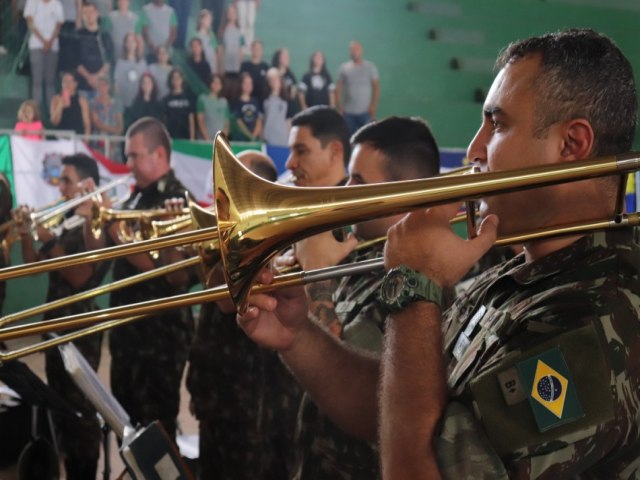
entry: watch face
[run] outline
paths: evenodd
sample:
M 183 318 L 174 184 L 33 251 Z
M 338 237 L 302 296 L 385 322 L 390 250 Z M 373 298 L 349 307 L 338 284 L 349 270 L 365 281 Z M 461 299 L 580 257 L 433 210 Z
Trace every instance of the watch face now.
M 402 292 L 404 284 L 404 275 L 400 272 L 393 272 L 386 278 L 383 289 L 384 297 L 389 300 L 394 300 L 399 297 Z

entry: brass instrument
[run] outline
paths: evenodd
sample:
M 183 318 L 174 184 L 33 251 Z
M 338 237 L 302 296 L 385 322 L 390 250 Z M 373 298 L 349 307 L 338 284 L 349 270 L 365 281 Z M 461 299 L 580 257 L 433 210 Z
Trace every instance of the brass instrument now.
M 112 222 L 119 222 L 119 238 L 122 243 L 127 243 L 135 241 L 139 241 L 146 237 L 146 234 L 139 231 L 134 232 L 127 226 L 131 222 L 138 222 L 141 230 L 147 232 L 151 231 L 151 222 L 160 219 L 173 218 L 177 216 L 189 216 L 189 209 L 185 208 L 180 211 L 173 211 L 162 208 L 149 210 L 118 210 L 97 205 L 93 207 L 91 222 L 92 233 L 96 238 L 100 238 L 103 227 Z

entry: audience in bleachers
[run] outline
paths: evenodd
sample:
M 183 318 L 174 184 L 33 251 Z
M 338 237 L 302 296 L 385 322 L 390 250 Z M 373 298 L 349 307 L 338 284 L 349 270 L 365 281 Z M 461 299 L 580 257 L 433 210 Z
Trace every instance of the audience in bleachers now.
M 46 87 L 44 96 L 41 82 L 55 81 L 55 75 L 46 73 L 36 65 L 32 81 L 34 86 L 32 97 L 38 102 L 42 98 L 47 100 L 49 118 L 44 119 L 44 125 L 77 132 L 115 135 L 143 116 L 151 116 L 164 122 L 174 138 L 211 140 L 217 130 L 222 130 L 234 141 L 264 141 L 269 144 L 285 146 L 288 142 L 289 119 L 302 109 L 318 105 L 326 105 L 338 109 L 353 126 L 375 117 L 378 93 L 378 73 L 374 64 L 363 59 L 363 48 L 357 41 L 349 44 L 351 60 L 339 68 L 336 85 L 327 67 L 324 52 L 317 50 L 311 54 L 308 67 L 299 84 L 290 64 L 290 52 L 286 47 L 273 50 L 271 66 L 263 60 L 264 46 L 261 40 L 250 41 L 250 49 L 245 48 L 253 34 L 253 22 L 246 23 L 246 12 L 260 3 L 254 0 L 200 0 L 201 9 L 192 11 L 193 23 L 186 51 L 181 40 L 180 14 L 166 0 L 147 0 L 143 6 L 130 0 L 111 1 L 105 0 L 24 0 L 26 4 L 25 17 L 29 17 L 34 32 L 30 40 L 53 52 L 56 30 L 60 31 L 59 68 L 67 64 L 75 76 L 64 75 L 63 90 L 49 101 L 55 91 L 55 83 Z M 34 31 L 40 18 L 33 18 L 33 6 L 42 3 L 51 8 L 57 4 L 58 21 L 47 20 L 54 28 L 46 46 Z M 215 13 L 226 4 L 227 9 L 221 15 Z M 365 85 L 360 85 L 359 76 L 366 77 Z M 39 60 L 32 54 L 32 68 Z M 20 7 L 20 0 L 12 0 L 16 7 Z M 221 22 L 216 36 L 216 20 Z M 100 12 L 104 13 L 104 22 L 100 22 Z M 77 93 L 86 97 L 86 103 Z

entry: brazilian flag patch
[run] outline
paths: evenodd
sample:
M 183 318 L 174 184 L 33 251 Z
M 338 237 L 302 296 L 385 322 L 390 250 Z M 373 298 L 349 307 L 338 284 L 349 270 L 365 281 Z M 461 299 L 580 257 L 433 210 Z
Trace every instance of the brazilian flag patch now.
M 542 432 L 584 416 L 584 412 L 578 399 L 575 387 L 563 355 L 559 348 L 556 347 L 516 364 L 519 376 L 531 406 L 538 428 Z

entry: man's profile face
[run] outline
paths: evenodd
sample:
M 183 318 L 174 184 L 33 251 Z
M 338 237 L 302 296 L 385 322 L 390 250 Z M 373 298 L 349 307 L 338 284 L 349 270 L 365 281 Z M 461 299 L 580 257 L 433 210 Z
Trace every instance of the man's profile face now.
M 536 126 L 535 108 L 537 100 L 533 80 L 539 69 L 539 58 L 535 56 L 522 58 L 506 66 L 499 72 L 487 96 L 483 109 L 483 119 L 480 128 L 468 148 L 467 155 L 470 160 L 475 160 L 483 171 L 504 171 L 558 162 L 561 148 L 560 124 L 551 125 L 547 136 L 534 137 Z M 546 224 L 547 220 L 557 207 L 557 201 L 554 201 L 554 187 L 543 188 L 484 198 L 481 203 L 481 215 L 485 216 L 491 213 L 497 214 L 500 219 L 499 234 L 527 231 Z
M 385 167 L 388 160 L 383 152 L 374 148 L 371 144 L 365 143 L 355 145 L 352 151 L 348 168 L 349 174 L 348 186 L 375 184 L 384 183 L 390 181 L 386 174 Z M 352 226 L 353 233 L 359 238 L 365 240 L 370 240 L 386 235 L 388 228 L 397 221 L 401 219 L 404 215 L 395 215 L 397 216 L 376 218 L 368 221 L 357 224 Z
M 135 178 L 137 187 L 143 188 L 154 182 L 159 176 L 159 151 L 161 147 L 156 148 L 154 151 L 149 151 L 145 143 L 145 138 L 143 133 L 138 133 L 126 139 L 125 148 L 125 153 L 127 160 L 127 166 L 132 172 Z
M 329 172 L 332 167 L 332 155 L 330 143 L 323 147 L 319 139 L 313 136 L 310 128 L 306 126 L 293 126 L 290 132 L 289 139 L 290 155 L 285 165 L 288 169 L 292 171 L 295 178 L 294 182 L 296 186 L 307 187 L 332 186 L 327 184 L 327 180 L 330 176 Z
M 70 165 L 63 165 L 60 177 L 59 190 L 61 195 L 67 200 L 73 198 L 80 190 L 79 185 L 80 179 L 75 167 Z

